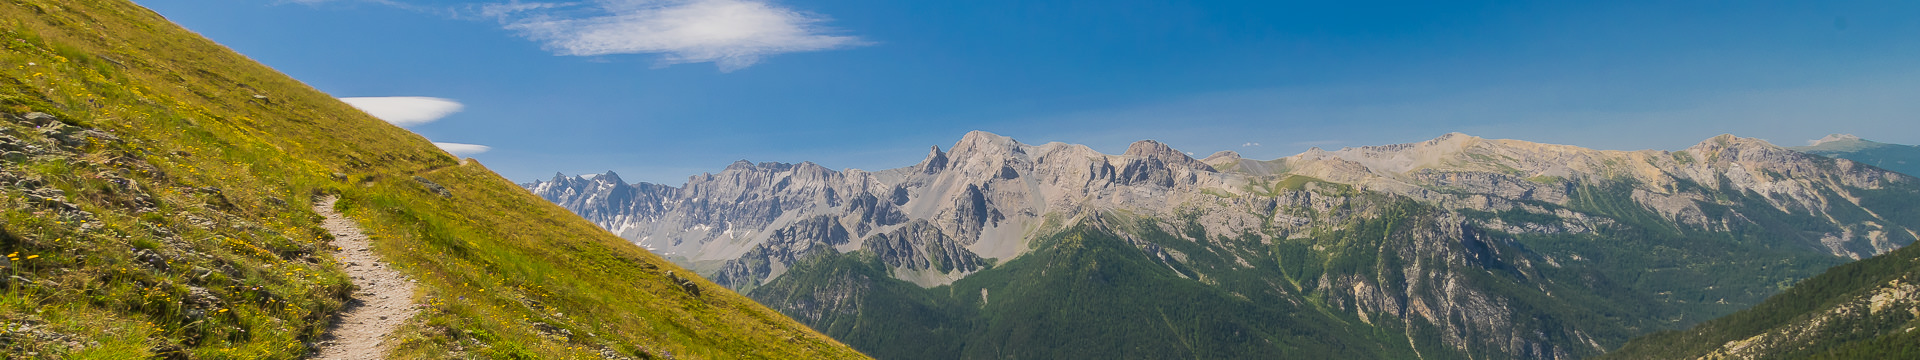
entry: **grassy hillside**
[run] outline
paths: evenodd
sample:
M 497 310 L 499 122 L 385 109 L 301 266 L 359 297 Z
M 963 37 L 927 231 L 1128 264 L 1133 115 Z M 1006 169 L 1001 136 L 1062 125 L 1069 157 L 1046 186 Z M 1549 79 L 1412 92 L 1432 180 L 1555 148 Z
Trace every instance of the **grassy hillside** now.
M 857 358 L 861 355 L 758 304 L 697 278 L 682 270 L 516 187 L 475 162 L 455 159 L 414 134 L 374 119 L 324 94 L 169 23 L 157 14 L 122 0 L 11 0 L 0 4 L 0 141 L 0 254 L 8 254 L 0 269 L 0 358 L 121 358 L 292 359 L 307 353 L 353 287 L 326 250 L 318 215 L 307 209 L 317 194 L 338 194 L 341 209 L 373 235 L 376 252 L 419 282 L 422 313 L 398 334 L 397 358 Z

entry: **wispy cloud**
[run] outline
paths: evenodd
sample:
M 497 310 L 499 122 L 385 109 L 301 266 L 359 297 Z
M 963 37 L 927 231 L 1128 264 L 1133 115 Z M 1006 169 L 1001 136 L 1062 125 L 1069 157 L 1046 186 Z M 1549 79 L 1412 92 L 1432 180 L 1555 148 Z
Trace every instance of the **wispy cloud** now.
M 427 97 L 399 96 L 401 97 L 356 97 L 340 98 L 340 100 L 385 121 L 403 127 L 430 123 L 463 109 L 465 105 L 450 99 Z M 473 144 L 438 142 L 432 142 L 435 146 L 456 156 L 463 157 L 483 153 L 492 149 L 488 146 Z
M 275 0 L 276 2 L 308 5 L 365 3 L 471 20 L 480 19 L 498 20 L 506 29 L 518 32 L 520 36 L 542 43 L 544 48 L 558 55 L 573 56 L 594 56 L 628 54 L 660 54 L 656 66 L 708 62 L 715 63 L 723 73 L 753 66 L 766 56 L 787 53 L 820 51 L 863 46 L 873 43 L 855 36 L 833 35 L 838 31 L 819 25 L 830 20 L 822 15 L 783 7 L 768 0 L 592 0 L 548 2 L 511 0 L 507 2 L 450 7 L 412 4 L 403 0 Z
M 753 65 L 768 55 L 838 49 L 866 45 L 870 43 L 854 36 L 828 35 L 833 31 L 818 25 L 828 20 L 820 15 L 798 11 L 759 0 L 599 0 L 591 2 L 551 3 L 518 1 L 485 5 L 478 8 L 479 15 L 499 19 L 506 28 L 543 44 L 546 49 L 559 55 L 576 56 L 594 56 L 618 54 L 660 54 L 659 66 L 687 63 L 713 62 L 725 73 Z
M 491 147 L 483 145 L 458 143 L 434 142 L 434 145 L 451 154 L 462 157 L 483 153 L 491 150 Z
M 371 115 L 399 126 L 413 126 L 432 122 L 463 109 L 464 105 L 456 101 L 442 98 L 404 96 L 402 97 L 355 97 L 341 98 L 340 100 L 364 111 Z
M 479 16 L 487 18 L 498 18 L 504 20 L 514 16 L 518 16 L 522 13 L 530 11 L 550 9 L 576 6 L 580 3 L 545 3 L 541 2 L 525 3 L 516 0 L 505 3 L 495 3 L 479 5 L 477 9 Z
M 391 0 L 275 0 L 274 3 L 289 3 L 313 6 L 319 6 L 325 4 L 351 4 L 364 3 L 369 4 L 382 5 L 405 10 L 432 13 L 452 14 L 453 12 L 438 8 L 408 4 Z
M 1261 146 L 1261 144 L 1256 142 L 1248 142 L 1241 145 L 1243 147 L 1257 147 Z

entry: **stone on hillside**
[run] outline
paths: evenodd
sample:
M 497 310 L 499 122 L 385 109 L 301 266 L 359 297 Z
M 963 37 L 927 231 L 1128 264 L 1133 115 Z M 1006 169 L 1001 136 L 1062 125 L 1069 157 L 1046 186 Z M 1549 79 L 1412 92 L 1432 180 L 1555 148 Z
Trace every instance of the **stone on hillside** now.
M 134 253 L 135 259 L 142 263 L 159 270 L 165 271 L 170 268 L 170 259 L 150 249 L 140 249 Z
M 701 291 L 697 283 L 689 279 L 681 277 L 672 271 L 668 271 L 664 273 L 668 279 L 679 285 L 682 289 L 691 295 L 697 297 L 701 295 Z
M 418 176 L 414 176 L 413 179 L 421 184 L 431 192 L 432 192 L 443 198 L 451 198 L 452 196 L 449 190 L 443 186 L 423 177 Z
M 50 114 L 39 112 L 31 112 L 22 116 L 22 119 L 35 126 L 43 126 L 58 122 L 57 118 Z

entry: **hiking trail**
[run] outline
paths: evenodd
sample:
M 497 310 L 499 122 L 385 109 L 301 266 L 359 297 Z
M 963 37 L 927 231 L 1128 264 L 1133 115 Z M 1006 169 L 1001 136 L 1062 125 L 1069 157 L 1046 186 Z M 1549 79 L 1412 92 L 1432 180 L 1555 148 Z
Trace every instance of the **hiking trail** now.
M 402 274 L 392 269 L 371 250 L 371 242 L 355 222 L 336 212 L 333 207 L 338 197 L 328 196 L 317 200 L 313 211 L 324 216 L 323 226 L 334 238 L 331 244 L 338 249 L 334 255 L 358 289 L 353 294 L 337 320 L 322 338 L 321 347 L 315 359 L 338 360 L 382 359 L 386 351 L 392 347 L 384 342 L 398 327 L 417 312 L 412 300 L 416 285 Z

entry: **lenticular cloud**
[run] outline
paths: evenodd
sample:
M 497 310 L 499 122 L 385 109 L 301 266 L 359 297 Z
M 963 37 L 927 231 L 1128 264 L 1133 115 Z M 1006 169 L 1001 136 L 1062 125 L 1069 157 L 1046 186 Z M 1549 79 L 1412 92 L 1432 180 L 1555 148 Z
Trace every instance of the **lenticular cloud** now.
M 464 109 L 464 105 L 454 100 L 430 97 L 348 97 L 340 100 L 378 118 L 402 127 L 429 123 Z
M 483 153 L 491 150 L 491 147 L 483 145 L 458 143 L 434 142 L 433 145 L 456 156 L 468 156 Z
M 545 48 L 559 55 L 580 56 L 653 53 L 662 55 L 660 65 L 713 62 L 723 71 L 731 71 L 751 66 L 767 55 L 836 49 L 867 44 L 857 37 L 826 35 L 827 30 L 815 25 L 826 20 L 819 16 L 785 8 L 761 1 L 745 0 L 608 0 L 589 5 L 516 2 L 485 7 L 481 14 L 500 18 L 508 29 L 520 32 L 524 37 L 544 43 Z

